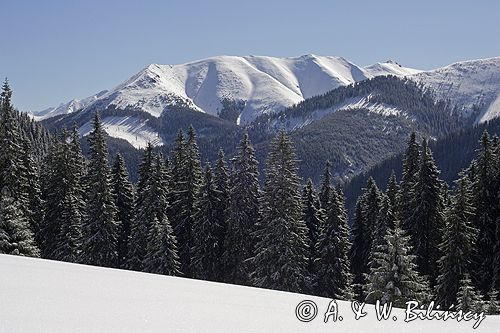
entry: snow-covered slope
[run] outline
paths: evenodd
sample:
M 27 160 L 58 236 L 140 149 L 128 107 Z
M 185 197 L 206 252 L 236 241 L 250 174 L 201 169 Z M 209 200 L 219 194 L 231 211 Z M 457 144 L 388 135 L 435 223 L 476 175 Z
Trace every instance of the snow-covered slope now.
M 405 324 L 403 310 L 394 309 L 391 315 L 397 316 L 397 322 L 392 319 L 377 321 L 372 306 L 366 306 L 367 317 L 355 320 L 350 303 L 338 301 L 339 311 L 342 321 L 323 323 L 324 316 L 330 301 L 324 298 L 202 281 L 73 264 L 14 256 L 0 255 L 0 332 L 18 333 L 33 332 L 61 333 L 74 332 L 139 332 L 143 333 L 150 332 L 307 332 L 431 332 L 473 332 L 473 321 L 466 322 L 446 321 L 426 321 L 416 320 Z M 310 322 L 300 322 L 295 315 L 296 306 L 303 300 L 313 300 L 318 306 L 318 316 Z M 481 332 L 498 332 L 500 328 L 500 316 L 485 318 L 478 328 Z
M 340 57 L 306 55 L 294 58 L 280 58 L 261 56 L 219 56 L 179 65 L 150 65 L 125 82 L 105 93 L 85 99 L 85 103 L 69 103 L 56 108 L 33 113 L 40 118 L 45 118 L 60 114 L 70 113 L 79 108 L 86 109 L 97 107 L 102 109 L 111 106 L 121 110 L 127 107 L 147 112 L 156 117 L 173 105 L 184 105 L 216 116 L 222 107 L 221 100 L 227 98 L 246 102 L 240 118 L 241 123 L 248 123 L 263 113 L 280 110 L 310 97 L 324 93 L 335 88 L 376 76 L 389 74 L 405 76 L 417 73 L 418 70 L 403 67 L 391 61 L 362 68 Z
M 129 142 L 133 147 L 140 149 L 145 148 L 150 143 L 154 146 L 164 145 L 164 143 L 158 133 L 147 125 L 147 121 L 145 120 L 130 116 L 123 117 L 113 116 L 102 118 L 103 127 L 109 136 L 125 140 Z M 82 137 L 88 135 L 92 129 L 92 125 L 90 121 L 79 128 L 79 132 Z
M 50 107 L 46 109 L 33 113 L 35 119 L 43 119 L 63 114 L 68 114 L 82 109 L 102 96 L 108 92 L 104 90 L 95 95 L 85 98 L 81 100 L 77 99 L 74 99 L 66 103 L 62 103 L 56 107 Z
M 500 116 L 500 56 L 495 58 L 483 59 L 460 62 L 438 69 L 417 74 L 413 78 L 431 88 L 435 91 L 438 99 L 449 100 L 462 111 L 466 115 L 475 112 L 479 113 L 476 117 L 476 122 L 483 122 L 491 119 Z

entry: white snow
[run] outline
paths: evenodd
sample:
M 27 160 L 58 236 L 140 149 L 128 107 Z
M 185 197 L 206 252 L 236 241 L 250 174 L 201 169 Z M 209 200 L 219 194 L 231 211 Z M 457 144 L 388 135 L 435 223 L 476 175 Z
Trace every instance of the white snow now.
M 130 116 L 125 117 L 113 116 L 102 118 L 103 127 L 109 136 L 116 138 L 123 139 L 127 141 L 136 148 L 145 148 L 149 142 L 154 146 L 164 145 L 164 143 L 159 134 L 147 125 L 147 121 Z M 92 129 L 92 125 L 90 121 L 79 128 L 79 132 L 81 136 L 85 136 L 89 134 Z
M 134 332 L 218 332 L 367 332 L 438 332 L 442 333 L 473 332 L 473 321 L 466 322 L 446 321 L 422 321 L 404 322 L 404 310 L 394 309 L 391 315 L 397 316 L 397 321 L 387 320 L 377 321 L 372 306 L 366 306 L 367 316 L 356 321 L 349 302 L 338 301 L 339 312 L 344 321 L 323 323 L 323 319 L 330 300 L 311 296 L 165 276 L 102 268 L 8 255 L 0 255 L 0 332 L 17 333 L 33 332 L 52 333 L 85 332 L 117 332 L 121 333 Z M 302 300 L 313 300 L 318 306 L 318 316 L 309 323 L 299 322 L 295 315 L 295 308 Z M 486 317 L 479 327 L 477 332 L 498 332 L 500 328 L 500 317 Z

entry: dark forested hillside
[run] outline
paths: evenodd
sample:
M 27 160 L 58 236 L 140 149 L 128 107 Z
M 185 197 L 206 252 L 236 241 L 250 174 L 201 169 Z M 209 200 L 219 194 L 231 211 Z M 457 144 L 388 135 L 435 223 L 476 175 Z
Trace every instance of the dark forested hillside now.
M 489 122 L 477 125 L 473 127 L 460 130 L 436 141 L 431 141 L 429 145 L 432 150 L 437 165 L 441 172 L 440 178 L 447 182 L 449 186 L 453 186 L 453 182 L 458 178 L 458 173 L 463 169 L 469 165 L 479 147 L 479 141 L 483 132 L 487 130 L 490 135 L 500 135 L 500 119 L 495 119 Z M 355 201 L 365 186 L 369 177 L 372 177 L 381 188 L 385 189 L 386 183 L 390 175 L 392 170 L 394 170 L 399 181 L 401 178 L 403 153 L 390 157 L 377 164 L 367 171 L 355 176 L 345 185 L 344 190 L 347 200 L 346 204 L 352 217 L 354 209 Z M 403 147 L 407 142 L 402 142 Z

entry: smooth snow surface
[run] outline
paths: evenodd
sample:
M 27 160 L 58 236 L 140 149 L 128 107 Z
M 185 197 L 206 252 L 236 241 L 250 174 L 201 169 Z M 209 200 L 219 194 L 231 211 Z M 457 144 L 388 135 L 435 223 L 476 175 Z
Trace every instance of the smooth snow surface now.
M 368 333 L 383 332 L 440 332 L 475 332 L 472 328 L 473 322 L 439 321 L 415 321 L 405 324 L 403 310 L 393 310 L 392 314 L 397 316 L 398 320 L 377 321 L 372 306 L 366 306 L 368 316 L 356 321 L 348 302 L 339 302 L 339 312 L 344 321 L 323 323 L 323 315 L 330 300 L 317 297 L 179 278 L 109 269 L 15 256 L 0 255 L 0 332 L 13 333 L 39 332 L 56 333 L 85 332 L 135 332 L 201 332 L 205 333 L 244 332 L 364 332 Z M 298 303 L 306 299 L 315 301 L 319 309 L 317 318 L 308 323 L 298 322 L 294 312 Z M 500 328 L 500 317 L 486 317 L 476 332 L 498 332 Z

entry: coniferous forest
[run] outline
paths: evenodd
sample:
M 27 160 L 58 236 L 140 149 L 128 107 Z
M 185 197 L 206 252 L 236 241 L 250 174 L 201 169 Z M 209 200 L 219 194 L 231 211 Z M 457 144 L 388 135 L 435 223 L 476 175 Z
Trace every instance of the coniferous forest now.
M 442 180 L 427 139 L 420 141 L 414 133 L 409 135 L 402 163 L 402 174 L 399 180 L 393 172 L 382 189 L 370 177 L 357 200 L 350 222 L 342 186 L 335 186 L 330 163 L 326 163 L 320 185 L 300 178 L 294 144 L 285 132 L 279 132 L 270 145 L 264 167 L 260 168 L 255 150 L 247 134 L 243 135 L 230 160 L 220 149 L 216 163 L 202 165 L 195 129 L 179 130 L 169 156 L 155 152 L 151 145 L 146 148 L 138 167 L 138 182 L 131 183 L 123 156 L 109 156 L 105 133 L 98 111 L 94 114 L 93 129 L 87 137 L 81 139 L 76 126 L 51 135 L 39 124 L 15 111 L 11 100 L 12 92 L 6 80 L 2 90 L 0 105 L 0 253 L 44 258 L 69 262 L 186 277 L 317 295 L 337 299 L 355 299 L 370 302 L 379 300 L 401 306 L 408 300 L 435 301 L 443 308 L 483 310 L 491 314 L 499 313 L 500 264 L 500 140 L 484 131 L 472 162 L 460 172 L 458 180 L 450 187 Z M 82 153 L 81 140 L 87 140 L 88 155 Z M 263 183 L 259 170 L 264 170 Z

